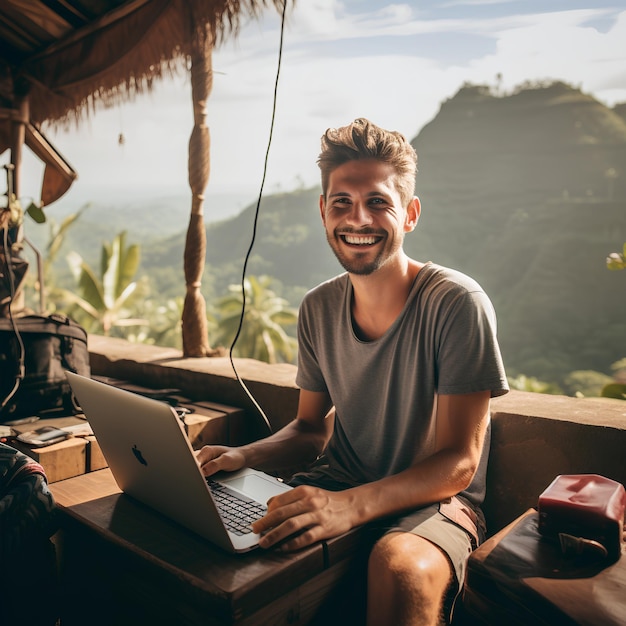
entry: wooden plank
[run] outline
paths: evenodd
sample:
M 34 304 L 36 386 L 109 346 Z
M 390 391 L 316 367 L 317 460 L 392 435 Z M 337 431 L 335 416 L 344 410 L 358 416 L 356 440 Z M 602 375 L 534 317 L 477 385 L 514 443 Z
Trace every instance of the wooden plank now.
M 104 470 L 96 471 L 82 477 L 71 478 L 54 484 L 50 488 L 57 504 L 63 508 L 71 507 L 75 505 L 122 492 L 117 485 L 110 470 L 106 469 Z

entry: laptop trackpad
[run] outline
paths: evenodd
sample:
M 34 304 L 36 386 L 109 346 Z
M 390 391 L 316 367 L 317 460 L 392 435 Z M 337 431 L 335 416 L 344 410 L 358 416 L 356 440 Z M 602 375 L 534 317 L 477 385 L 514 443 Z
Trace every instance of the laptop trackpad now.
M 241 476 L 230 479 L 219 478 L 219 482 L 227 486 L 235 489 L 247 496 L 265 505 L 268 499 L 290 488 L 277 481 L 269 479 L 253 474 Z

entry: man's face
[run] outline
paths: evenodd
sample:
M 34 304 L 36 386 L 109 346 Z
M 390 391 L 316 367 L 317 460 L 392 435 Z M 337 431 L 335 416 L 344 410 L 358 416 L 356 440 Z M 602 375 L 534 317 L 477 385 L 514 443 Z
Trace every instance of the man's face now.
M 328 242 L 341 265 L 350 273 L 360 275 L 371 274 L 397 256 L 402 247 L 404 235 L 415 227 L 419 214 L 419 202 L 416 198 L 405 209 L 395 185 L 395 172 L 391 166 L 372 159 L 350 161 L 338 167 L 330 174 L 326 196 L 320 198 L 320 208 Z

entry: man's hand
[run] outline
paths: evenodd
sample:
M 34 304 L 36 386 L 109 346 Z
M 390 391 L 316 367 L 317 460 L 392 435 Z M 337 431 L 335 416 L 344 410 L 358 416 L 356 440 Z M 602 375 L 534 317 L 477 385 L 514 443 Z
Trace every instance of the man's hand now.
M 196 457 L 201 469 L 205 476 L 210 476 L 220 471 L 225 471 L 232 472 L 246 467 L 246 460 L 244 454 L 237 448 L 215 445 L 213 446 L 205 446 L 196 453 Z
M 318 541 L 337 536 L 349 530 L 356 525 L 355 506 L 350 491 L 333 492 L 310 486 L 301 486 L 272 498 L 268 502 L 268 511 L 265 516 L 252 525 L 253 531 L 263 535 L 259 543 L 260 547 L 267 548 L 280 543 L 280 549 L 286 551 L 296 550 L 310 545 Z

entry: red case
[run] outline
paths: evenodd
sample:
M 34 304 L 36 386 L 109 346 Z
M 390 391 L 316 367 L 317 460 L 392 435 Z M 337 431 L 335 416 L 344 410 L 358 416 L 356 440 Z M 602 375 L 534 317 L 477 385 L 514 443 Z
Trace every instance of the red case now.
M 542 535 L 557 538 L 561 533 L 598 542 L 605 547 L 611 560 L 617 560 L 620 555 L 626 505 L 626 491 L 622 484 L 602 476 L 593 474 L 579 474 L 575 475 L 558 475 L 539 497 L 538 507 L 539 513 L 538 529 Z

